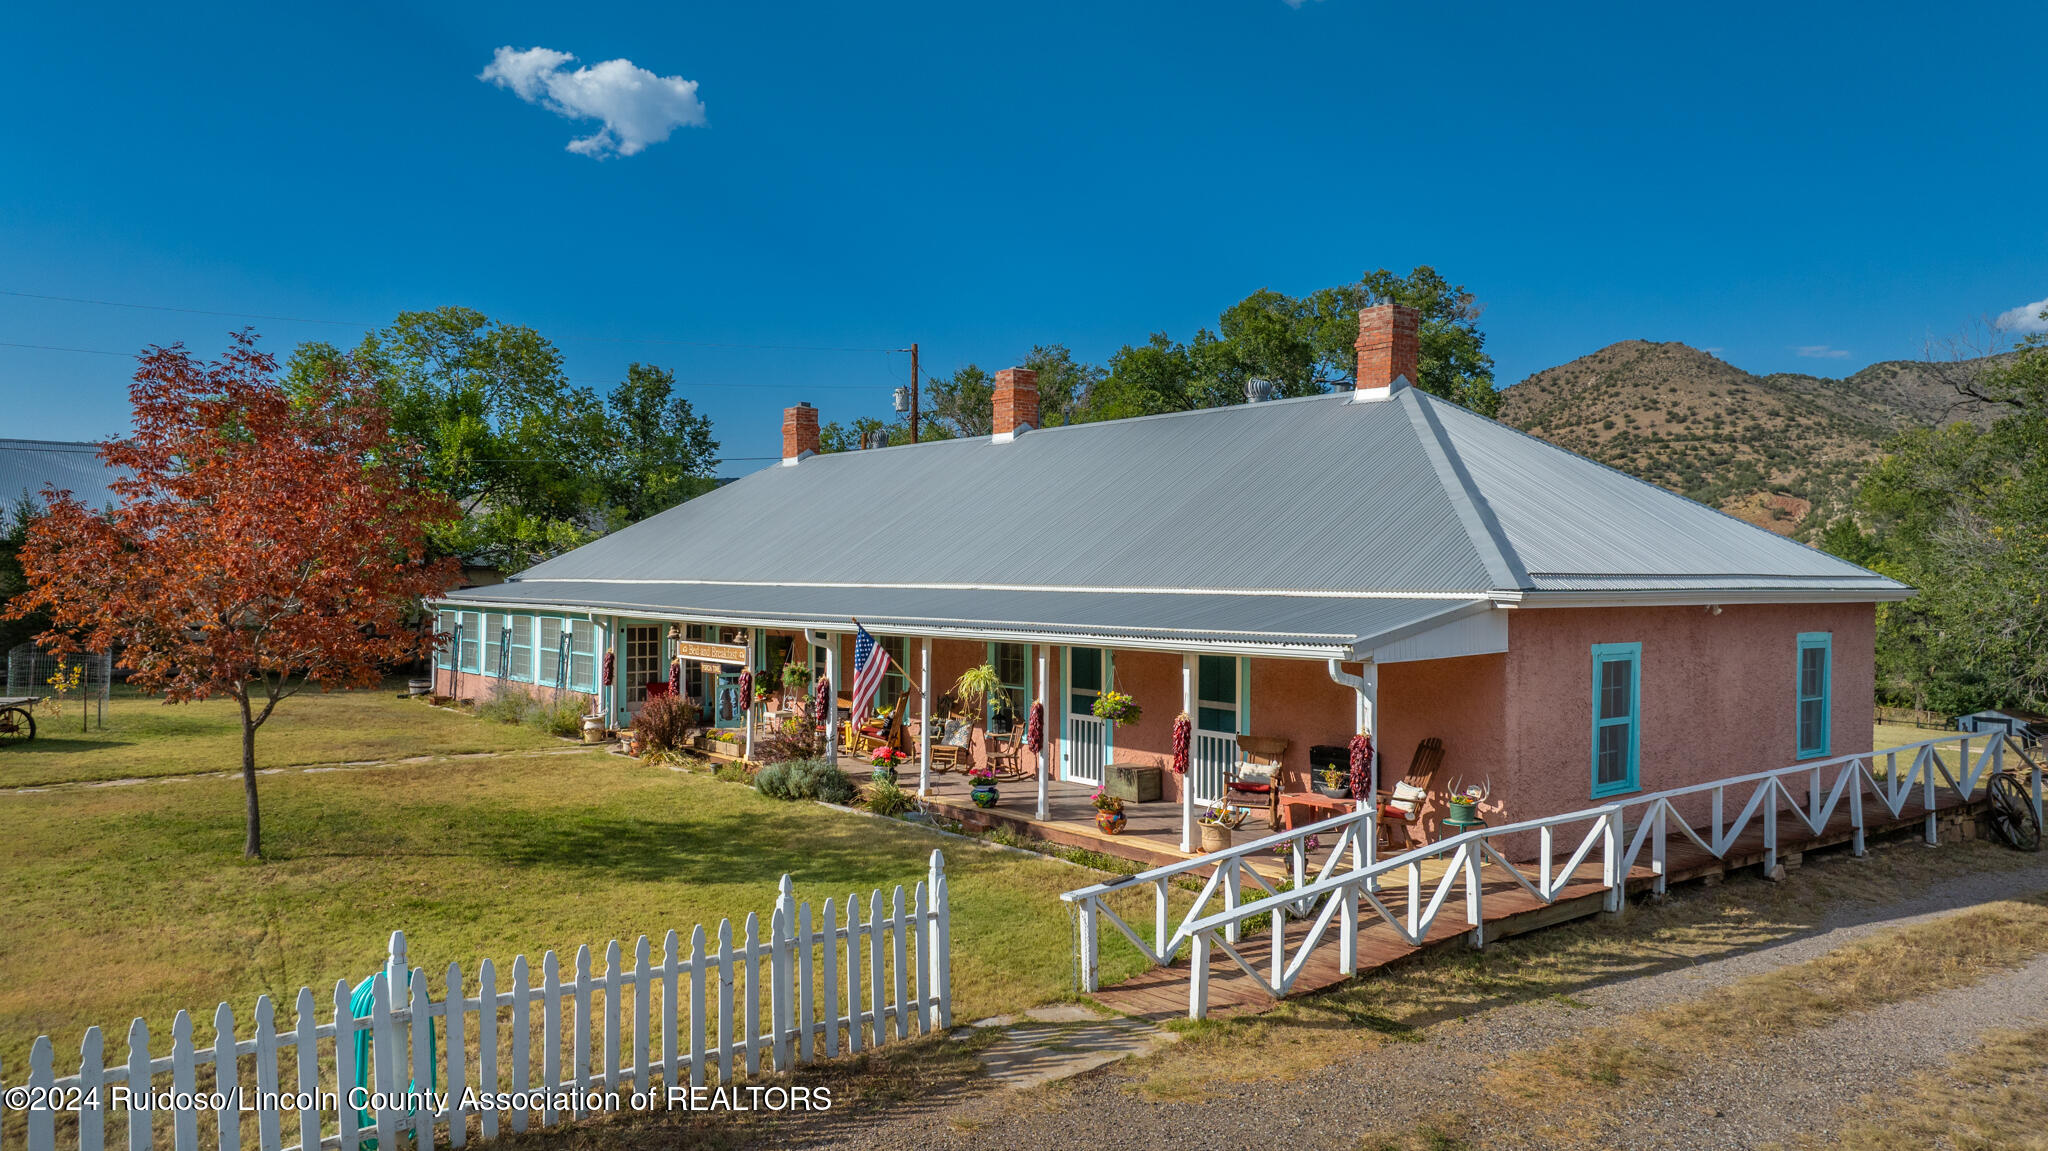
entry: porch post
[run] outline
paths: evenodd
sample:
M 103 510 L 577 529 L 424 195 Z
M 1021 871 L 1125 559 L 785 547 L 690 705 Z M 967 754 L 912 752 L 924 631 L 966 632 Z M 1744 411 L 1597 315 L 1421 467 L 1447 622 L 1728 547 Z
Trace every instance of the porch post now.
M 929 787 L 931 735 L 931 639 L 926 637 L 921 640 L 919 689 L 920 711 L 920 725 L 919 782 L 918 793 L 921 797 L 929 794 Z
M 1047 749 L 1049 742 L 1045 737 L 1044 724 L 1041 724 L 1040 745 L 1036 752 L 1037 764 L 1037 804 L 1036 819 L 1042 822 L 1049 820 L 1048 789 L 1048 758 Z M 1038 687 L 1036 703 L 1043 713 L 1049 714 L 1048 659 L 1046 645 L 1035 645 Z
M 1183 824 L 1180 850 L 1185 853 L 1193 853 L 1195 841 L 1195 824 L 1193 786 L 1197 766 L 1192 747 L 1187 774 L 1180 779 Z M 1181 673 L 1182 685 L 1182 711 L 1192 718 L 1196 712 L 1193 698 L 1196 656 L 1184 653 Z
M 829 683 L 826 734 L 827 743 L 826 756 L 827 763 L 836 766 L 838 761 L 838 736 L 839 714 L 837 699 L 841 684 L 837 663 L 840 637 L 838 633 L 827 632 L 826 636 L 826 673 Z

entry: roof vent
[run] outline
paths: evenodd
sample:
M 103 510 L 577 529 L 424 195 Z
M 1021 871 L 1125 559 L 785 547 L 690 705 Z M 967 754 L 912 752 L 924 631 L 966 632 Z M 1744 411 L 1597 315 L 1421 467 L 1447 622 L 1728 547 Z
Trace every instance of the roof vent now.
M 1258 403 L 1273 399 L 1277 393 L 1277 387 L 1272 380 L 1261 378 L 1251 378 L 1246 380 L 1244 387 L 1246 403 Z

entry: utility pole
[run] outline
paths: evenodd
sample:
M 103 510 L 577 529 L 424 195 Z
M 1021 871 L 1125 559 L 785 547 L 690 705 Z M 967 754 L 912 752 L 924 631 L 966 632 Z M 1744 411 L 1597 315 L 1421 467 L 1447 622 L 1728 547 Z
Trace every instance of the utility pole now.
M 919 373 L 919 352 L 917 343 L 913 342 L 910 349 L 911 378 L 910 409 L 910 434 L 912 443 L 919 443 L 919 393 L 921 389 Z

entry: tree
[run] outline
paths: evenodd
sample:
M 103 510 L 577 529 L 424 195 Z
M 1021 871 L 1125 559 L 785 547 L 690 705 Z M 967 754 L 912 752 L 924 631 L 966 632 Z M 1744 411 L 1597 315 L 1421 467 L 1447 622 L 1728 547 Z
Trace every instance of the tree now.
M 200 365 L 179 344 L 145 351 L 131 387 L 134 434 L 102 445 L 101 457 L 128 476 L 111 484 L 120 505 L 101 514 L 64 493 L 46 492 L 46 512 L 30 525 L 19 558 L 29 586 L 7 609 L 13 619 L 46 611 L 52 626 L 38 639 L 59 651 L 120 649 L 132 683 L 175 703 L 226 695 L 239 705 L 248 858 L 262 853 L 255 760 L 255 735 L 282 701 L 315 684 L 324 690 L 375 685 L 386 667 L 420 657 L 436 642 L 406 625 L 422 598 L 443 594 L 460 579 L 457 561 L 427 559 L 429 529 L 459 514 L 449 501 L 419 489 L 413 481 L 426 464 L 411 446 L 395 439 L 375 381 L 362 374 L 304 372 L 289 389 L 276 381 L 276 363 L 245 330 L 221 361 Z
M 559 351 L 531 327 L 498 324 L 471 308 L 444 307 L 400 314 L 389 327 L 369 333 L 355 349 L 345 353 L 327 344 L 303 344 L 290 361 L 286 380 L 295 389 L 339 371 L 372 379 L 398 438 L 420 446 L 426 485 L 456 501 L 464 515 L 435 528 L 435 550 L 510 572 L 592 539 L 604 528 L 605 469 L 612 442 L 603 405 L 593 390 L 568 384 Z
M 636 362 L 629 365 L 627 377 L 607 398 L 611 428 L 611 454 L 604 473 L 610 527 L 618 527 L 645 519 L 711 489 L 718 448 L 709 419 L 697 413 L 688 399 L 674 394 L 674 372 L 655 366 Z
M 1111 357 L 1108 375 L 1091 388 L 1080 418 L 1107 419 L 1242 403 L 1249 380 L 1270 380 L 1279 396 L 1313 395 L 1354 384 L 1359 310 L 1390 301 L 1421 311 L 1416 386 L 1489 416 L 1498 411 L 1499 395 L 1493 385 L 1493 367 L 1478 323 L 1483 309 L 1463 286 L 1451 284 L 1432 268 L 1421 265 L 1404 277 L 1384 268 L 1366 274 L 1355 283 L 1322 289 L 1299 298 L 1266 289 L 1253 293 L 1221 313 L 1216 330 L 1202 329 L 1186 344 L 1156 332 L 1146 345 L 1127 345 Z
M 27 584 L 19 558 L 20 550 L 27 540 L 30 526 L 41 513 L 40 506 L 24 494 L 11 506 L 0 512 L 0 606 L 6 605 L 12 598 L 26 589 Z M 0 659 L 16 645 L 29 639 L 49 626 L 47 617 L 37 611 L 20 617 L 0 616 Z
M 2003 413 L 1985 430 L 1969 423 L 1911 430 L 1893 439 L 1859 491 L 1858 510 L 1871 526 L 1868 536 L 1849 521 L 1831 526 L 1821 541 L 1831 551 L 1918 587 L 1914 599 L 1880 606 L 1878 637 L 1879 691 L 1888 700 L 1941 710 L 1966 711 L 1988 706 L 2048 707 L 2048 336 L 2029 336 L 2014 353 L 1982 363 L 1975 371 L 1951 373 L 1961 400 Z

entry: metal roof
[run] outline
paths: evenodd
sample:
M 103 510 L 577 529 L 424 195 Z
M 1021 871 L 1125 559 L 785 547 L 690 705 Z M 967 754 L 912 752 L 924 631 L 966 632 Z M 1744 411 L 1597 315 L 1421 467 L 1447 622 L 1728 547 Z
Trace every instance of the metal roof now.
M 1075 635 L 1152 641 L 1317 648 L 1382 639 L 1443 611 L 1493 599 L 1539 601 L 1543 595 L 1745 592 L 1752 596 L 1886 599 L 1908 594 L 1903 585 L 1732 518 L 1410 388 L 1383 402 L 1354 402 L 1351 392 L 1031 431 L 1001 444 L 982 437 L 806 457 L 794 466 L 773 465 L 494 586 L 460 592 L 459 600 L 842 625 L 848 615 L 904 631 Z
M 25 494 L 41 506 L 41 493 L 46 485 L 59 490 L 68 490 L 87 507 L 97 509 L 117 504 L 119 499 L 107 486 L 123 474 L 106 466 L 98 456 L 99 443 L 5 439 L 0 439 L 0 511 L 9 508 Z

